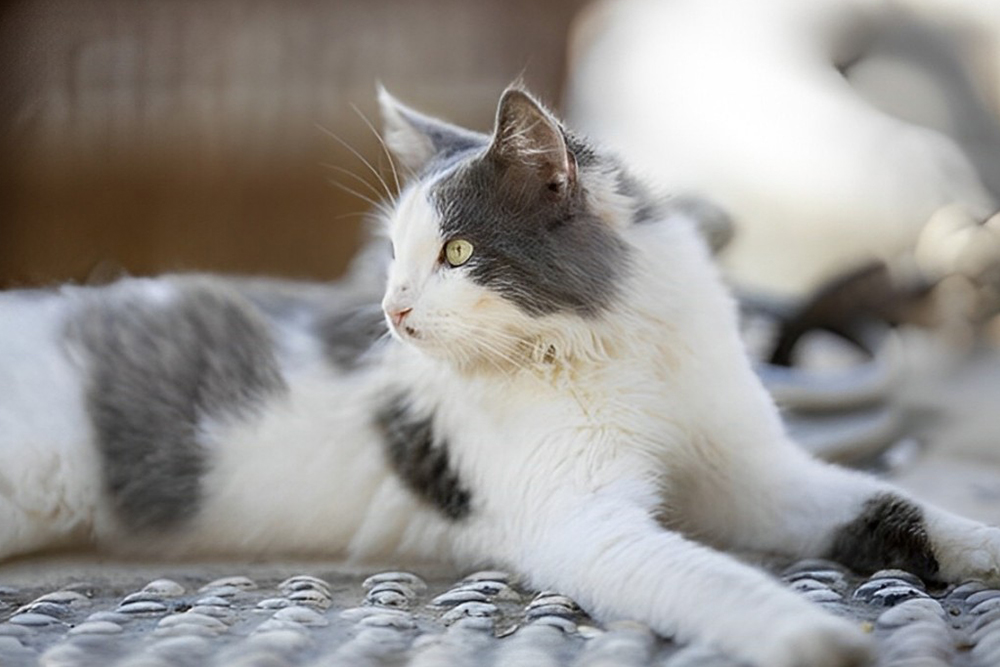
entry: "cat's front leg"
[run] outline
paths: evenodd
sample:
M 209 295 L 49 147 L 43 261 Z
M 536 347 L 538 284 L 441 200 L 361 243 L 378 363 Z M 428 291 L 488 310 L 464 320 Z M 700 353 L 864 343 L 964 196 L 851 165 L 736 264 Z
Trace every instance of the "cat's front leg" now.
M 518 540 L 513 563 L 536 586 L 556 589 L 571 595 L 598 619 L 628 618 L 641 620 L 662 634 L 684 641 L 705 641 L 734 657 L 760 667 L 853 667 L 871 664 L 871 641 L 856 624 L 829 614 L 792 592 L 761 571 L 661 527 L 647 506 L 629 497 L 629 489 L 605 488 L 598 492 L 546 503 L 545 515 L 535 518 L 535 528 Z

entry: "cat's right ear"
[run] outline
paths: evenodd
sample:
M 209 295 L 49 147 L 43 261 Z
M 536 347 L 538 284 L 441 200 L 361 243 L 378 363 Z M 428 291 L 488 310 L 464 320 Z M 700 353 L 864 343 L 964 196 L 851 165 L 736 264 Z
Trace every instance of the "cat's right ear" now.
M 423 172 L 432 161 L 474 148 L 485 147 L 489 142 L 488 137 L 417 112 L 398 101 L 380 85 L 378 91 L 378 97 L 384 124 L 383 128 L 384 140 L 396 160 L 411 174 L 417 175 Z

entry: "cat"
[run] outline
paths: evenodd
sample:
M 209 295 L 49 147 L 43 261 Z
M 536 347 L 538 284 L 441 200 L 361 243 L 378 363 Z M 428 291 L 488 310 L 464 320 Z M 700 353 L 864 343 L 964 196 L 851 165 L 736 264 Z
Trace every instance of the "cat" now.
M 812 459 L 788 439 L 774 404 L 754 373 L 738 332 L 735 303 L 723 284 L 691 208 L 660 197 L 617 160 L 569 131 L 525 89 L 514 84 L 500 98 L 493 135 L 473 132 L 418 113 L 380 91 L 387 143 L 409 176 L 383 220 L 393 252 L 381 280 L 379 252 L 365 253 L 371 265 L 347 282 L 327 286 L 193 275 L 124 279 L 107 286 L 10 291 L 0 297 L 0 558 L 65 545 L 88 544 L 109 552 L 183 556 L 223 554 L 257 557 L 279 554 L 338 556 L 360 563 L 443 561 L 465 569 L 487 565 L 512 569 L 530 586 L 556 589 L 573 597 L 597 619 L 634 618 L 679 641 L 702 640 L 740 660 L 763 667 L 841 667 L 870 664 L 872 639 L 852 622 L 829 614 L 723 549 L 835 559 L 861 572 L 896 566 L 941 583 L 975 577 L 1000 582 L 1000 531 L 922 504 L 880 480 Z

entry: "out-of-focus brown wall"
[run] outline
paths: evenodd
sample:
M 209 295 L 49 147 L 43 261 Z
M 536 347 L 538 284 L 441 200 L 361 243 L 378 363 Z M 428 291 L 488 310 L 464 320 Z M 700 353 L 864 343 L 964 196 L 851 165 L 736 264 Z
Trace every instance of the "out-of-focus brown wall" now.
M 583 1 L 353 0 L 26 0 L 1 5 L 0 29 L 0 287 L 82 280 L 99 264 L 113 264 L 134 275 L 176 270 L 203 270 L 326 279 L 338 276 L 361 240 L 361 215 L 370 206 L 327 182 L 331 179 L 371 196 L 371 189 L 329 164 L 376 184 L 362 162 L 319 127 L 328 129 L 389 174 L 376 139 L 351 105 L 379 125 L 374 93 L 377 80 L 411 105 L 487 131 L 502 86 L 519 76 L 550 103 L 560 99 L 567 28 Z

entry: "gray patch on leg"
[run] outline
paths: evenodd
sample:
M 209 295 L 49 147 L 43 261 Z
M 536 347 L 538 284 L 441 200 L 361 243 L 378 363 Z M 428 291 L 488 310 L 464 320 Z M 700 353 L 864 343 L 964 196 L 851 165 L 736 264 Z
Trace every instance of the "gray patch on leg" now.
M 202 493 L 201 478 L 209 463 L 197 439 L 198 423 L 205 418 L 244 415 L 266 398 L 286 389 L 274 356 L 272 339 L 263 321 L 242 298 L 202 282 L 176 282 L 177 297 L 164 304 L 155 304 L 125 283 L 95 292 L 68 326 L 67 338 L 83 347 L 90 367 L 87 402 L 103 464 L 105 487 L 122 522 L 129 529 L 169 528 L 196 513 Z
M 407 487 L 421 499 L 431 504 L 449 518 L 458 520 L 468 516 L 471 510 L 470 494 L 462 485 L 457 475 L 450 467 L 446 442 L 435 434 L 431 418 L 415 415 L 409 406 L 406 395 L 400 394 L 391 398 L 376 415 L 375 423 L 382 436 L 388 460 Z
M 935 580 L 939 571 L 939 564 L 934 554 L 921 509 L 907 500 L 889 493 L 876 496 L 867 501 L 858 517 L 837 529 L 829 557 L 862 573 L 869 574 L 880 569 L 895 568 L 909 571 L 926 580 Z

